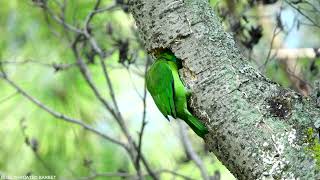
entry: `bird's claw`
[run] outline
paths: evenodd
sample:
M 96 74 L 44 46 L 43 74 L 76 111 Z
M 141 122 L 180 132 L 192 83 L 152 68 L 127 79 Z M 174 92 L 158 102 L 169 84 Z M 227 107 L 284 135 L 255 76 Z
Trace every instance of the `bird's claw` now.
M 186 97 L 189 99 L 191 97 L 192 91 L 190 89 L 186 89 Z

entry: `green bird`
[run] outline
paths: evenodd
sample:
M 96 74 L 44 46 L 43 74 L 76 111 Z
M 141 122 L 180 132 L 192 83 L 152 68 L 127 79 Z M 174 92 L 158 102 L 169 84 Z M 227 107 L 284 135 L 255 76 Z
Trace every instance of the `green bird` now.
M 187 106 L 187 98 L 190 98 L 191 93 L 187 91 L 181 80 L 179 76 L 178 69 L 181 68 L 181 60 L 177 59 L 174 54 L 170 51 L 165 51 L 160 53 L 155 62 L 151 66 L 148 71 L 146 75 L 146 82 L 147 88 L 153 98 L 154 101 L 161 113 L 169 120 L 168 116 L 172 116 L 174 118 L 179 118 L 185 121 L 192 129 L 197 135 L 203 138 L 208 131 L 204 124 L 190 113 Z

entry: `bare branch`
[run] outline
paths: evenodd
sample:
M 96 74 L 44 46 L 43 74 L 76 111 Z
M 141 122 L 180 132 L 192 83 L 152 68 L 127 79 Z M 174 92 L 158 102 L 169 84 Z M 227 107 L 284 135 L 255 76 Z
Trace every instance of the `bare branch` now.
M 301 7 L 297 7 L 291 2 L 287 0 L 284 0 L 288 5 L 294 9 L 300 14 L 304 17 L 310 22 L 311 22 L 311 24 L 315 27 L 320 28 L 320 25 L 316 22 L 315 21 L 315 20 L 310 17 L 305 13 L 301 10 Z
M 60 24 L 64 26 L 62 27 L 64 27 L 70 31 L 80 34 L 84 33 L 82 32 L 83 31 L 78 28 L 68 23 L 63 19 L 59 18 L 61 17 L 56 16 L 54 12 L 49 8 L 46 5 L 44 8 L 55 21 Z
M 268 54 L 264 63 L 260 68 L 262 67 L 265 68 L 265 67 L 269 61 L 270 60 L 273 44 L 273 43 L 276 37 L 281 31 L 281 29 L 279 30 L 277 25 L 274 29 L 271 42 L 270 41 L 270 45 L 269 49 Z
M 19 61 L 1 61 L 1 64 L 4 65 L 11 65 L 9 64 L 16 65 L 33 64 L 38 65 L 43 67 L 52 68 L 56 71 L 54 72 L 56 72 L 69 69 L 73 67 L 77 67 L 77 64 L 75 63 L 64 64 L 60 63 L 47 63 L 40 61 L 33 60 L 27 59 L 29 60 Z
M 168 173 L 178 177 L 180 177 L 186 180 L 196 180 L 185 175 L 178 173 L 177 172 L 166 169 L 163 169 L 158 171 L 157 170 L 156 174 Z
M 141 127 L 139 134 L 138 146 L 137 153 L 138 151 L 136 161 L 135 163 L 139 170 L 138 173 L 140 172 L 140 174 L 137 175 L 140 177 L 141 177 L 140 167 L 140 162 L 142 147 L 142 142 L 144 130 L 147 123 L 146 118 L 146 109 L 147 107 L 146 102 L 147 94 L 146 81 L 144 81 L 144 93 L 142 98 L 143 106 L 142 120 Z M 145 75 L 146 77 L 147 70 L 151 61 L 150 57 L 149 59 L 148 57 L 146 62 L 145 69 Z
M 25 140 L 26 145 L 31 149 L 36 158 L 47 171 L 52 175 L 56 175 L 55 171 L 46 163 L 40 155 L 38 149 L 39 143 L 37 139 L 33 138 L 31 138 L 31 140 L 25 131 L 27 127 L 24 123 L 25 123 L 25 119 L 23 117 L 20 122 L 20 127 Z
M 0 74 L 0 78 L 1 78 L 4 80 L 15 89 L 16 89 L 17 92 L 22 95 L 37 106 L 50 114 L 56 118 L 64 121 L 67 122 L 78 125 L 84 128 L 84 129 L 94 133 L 94 134 L 98 135 L 103 138 L 107 140 L 124 148 L 124 149 L 128 149 L 127 145 L 107 135 L 102 133 L 90 126 L 82 122 L 81 121 L 70 117 L 55 111 L 45 105 L 41 102 L 30 95 L 16 84 L 16 83 L 11 80 L 4 74 Z
M 118 172 L 119 173 L 97 173 L 90 176 L 77 178 L 75 179 L 80 180 L 91 180 L 101 177 L 120 177 L 127 178 L 134 177 L 134 175 L 126 173 L 122 173 Z M 68 179 L 67 177 L 66 179 Z
M 0 99 L 0 104 L 1 104 L 9 100 L 14 97 L 19 93 L 17 92 L 15 92 L 7 96 L 2 99 Z
M 205 180 L 209 180 L 209 177 L 207 171 L 203 162 L 198 155 L 194 150 L 187 134 L 186 129 L 187 128 L 185 124 L 181 121 L 178 122 L 178 123 L 180 130 L 180 134 L 182 143 L 186 153 L 194 162 L 200 171 L 201 173 L 202 178 Z
M 108 172 L 106 173 L 97 173 L 90 176 L 76 178 L 73 180 L 90 180 L 95 179 L 101 177 L 119 177 L 133 179 L 138 179 L 135 175 L 127 173 L 122 173 L 118 172 L 112 173 L 113 172 Z M 172 174 L 173 176 L 182 178 L 186 180 L 196 180 L 187 176 L 167 169 L 163 169 L 155 172 L 158 175 L 165 173 Z M 144 177 L 148 175 L 146 174 L 142 175 L 144 176 Z M 68 178 L 62 178 L 65 179 L 70 179 Z

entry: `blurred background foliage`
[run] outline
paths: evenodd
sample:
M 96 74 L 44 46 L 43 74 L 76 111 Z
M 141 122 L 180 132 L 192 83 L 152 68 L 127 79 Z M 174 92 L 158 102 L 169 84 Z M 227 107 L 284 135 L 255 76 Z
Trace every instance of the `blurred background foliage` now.
M 72 48 L 72 43 L 78 34 L 69 31 L 55 20 L 52 14 L 77 27 L 83 27 L 88 16 L 95 5 L 95 1 L 81 0 L 30 0 L 26 1 L 16 0 L 7 1 L 1 0 L 0 5 L 0 58 L 1 66 L 10 78 L 30 95 L 56 111 L 81 120 L 102 132 L 123 141 L 127 141 L 114 118 L 100 103 L 79 70 Z M 29 101 L 5 81 L 0 79 L 0 135 L 1 139 L 0 154 L 0 175 L 57 175 L 59 179 L 91 179 L 86 177 L 108 172 L 121 173 L 136 173 L 127 153 L 121 148 L 76 125 L 57 119 Z M 210 0 L 211 5 L 221 17 L 227 31 L 231 32 L 250 60 L 270 78 L 279 83 L 303 93 L 318 76 L 319 61 L 318 56 L 313 58 L 298 58 L 294 62 L 294 68 L 298 67 L 298 73 L 288 73 L 288 61 L 277 60 L 276 56 L 270 56 L 269 48 L 292 48 L 319 47 L 319 28 L 315 26 L 302 26 L 306 19 L 285 1 L 268 3 L 260 1 Z M 113 86 L 118 104 L 133 139 L 138 140 L 144 112 L 144 102 L 142 97 L 144 93 L 144 74 L 147 57 L 138 38 L 133 19 L 129 13 L 126 1 L 103 0 L 99 6 L 112 8 L 93 17 L 88 30 L 108 56 L 104 59 Z M 201 179 L 201 174 L 196 164 L 186 153 L 180 138 L 179 127 L 176 121 L 167 122 L 155 107 L 151 97 L 146 97 L 146 124 L 142 146 L 142 151 L 154 170 L 161 169 L 169 169 L 194 179 Z M 201 158 L 209 175 L 217 179 L 234 179 L 227 169 L 210 153 L 206 149 L 201 139 L 197 137 L 189 129 L 188 136 L 195 151 Z M 106 86 L 105 78 L 96 53 L 89 44 L 83 44 L 80 52 L 90 70 L 92 79 L 106 101 L 111 102 L 110 90 Z M 163 172 L 160 179 L 171 179 L 175 175 Z M 121 179 L 123 178 L 98 176 L 94 179 Z M 310 17 L 316 20 L 319 14 L 309 12 Z M 320 8 L 318 1 L 308 1 L 318 8 Z M 275 39 L 276 28 L 280 31 Z M 292 79 L 293 74 L 300 84 Z M 305 87 L 301 87 L 301 83 L 305 83 Z M 61 6 L 65 1 L 67 6 Z M 48 9 L 43 8 L 43 2 Z

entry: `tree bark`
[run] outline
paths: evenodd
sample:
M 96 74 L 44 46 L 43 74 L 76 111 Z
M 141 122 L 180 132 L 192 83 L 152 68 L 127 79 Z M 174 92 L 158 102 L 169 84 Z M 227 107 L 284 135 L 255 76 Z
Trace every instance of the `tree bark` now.
M 193 91 L 190 101 L 190 107 L 195 115 L 199 117 L 210 130 L 204 139 L 209 148 L 238 179 L 263 179 L 267 178 L 280 179 L 320 179 L 319 166 L 317 164 L 318 130 L 320 118 L 319 110 L 312 99 L 303 97 L 293 91 L 282 87 L 261 75 L 240 52 L 231 36 L 223 30 L 220 20 L 211 8 L 207 0 L 130 0 L 130 8 L 136 22 L 141 38 L 144 42 L 146 49 L 151 55 L 164 48 L 169 48 L 183 63 L 180 75 L 186 86 Z

